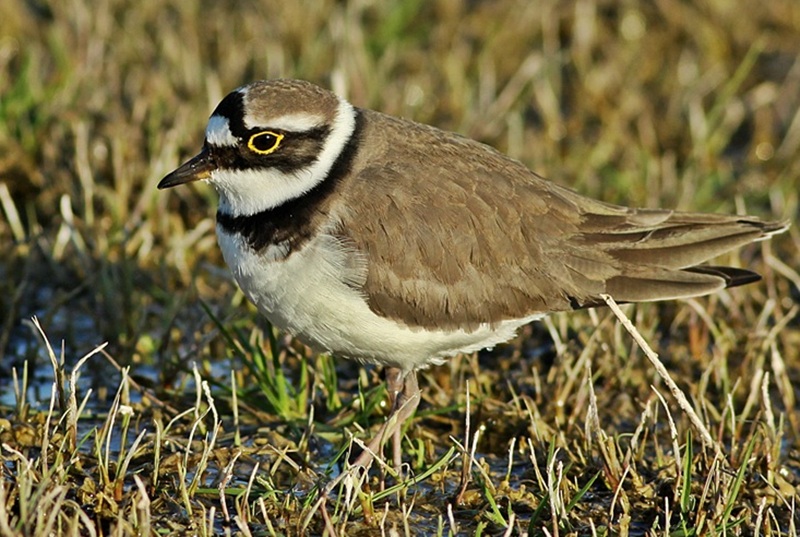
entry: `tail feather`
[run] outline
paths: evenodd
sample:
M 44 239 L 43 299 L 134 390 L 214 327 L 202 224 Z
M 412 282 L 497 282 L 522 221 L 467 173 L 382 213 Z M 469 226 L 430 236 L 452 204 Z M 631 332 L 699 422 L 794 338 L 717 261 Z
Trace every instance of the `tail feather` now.
M 568 258 L 574 281 L 590 292 L 580 300 L 572 298 L 573 307 L 588 307 L 602 304 L 597 289 L 602 289 L 620 302 L 637 302 L 686 298 L 705 295 L 726 288 L 758 281 L 761 277 L 754 272 L 737 268 L 701 264 L 726 252 L 755 241 L 763 240 L 788 228 L 788 222 L 766 222 L 750 217 L 746 217 L 653 210 L 633 210 L 600 204 L 591 207 L 592 213 L 582 215 L 579 240 L 574 242 L 575 247 Z
M 623 247 L 609 249 L 609 253 L 622 263 L 637 264 L 652 264 L 671 269 L 680 269 L 693 266 L 718 256 L 728 251 L 757 240 L 763 233 L 759 230 L 748 226 L 741 228 L 731 226 L 732 229 L 691 229 L 681 230 L 678 236 L 671 234 L 665 238 L 657 237 L 649 238 L 639 243 Z
M 724 279 L 726 288 L 735 287 L 760 281 L 762 277 L 758 274 L 749 270 L 731 267 L 704 265 L 684 269 L 686 271 L 715 276 Z
M 709 294 L 727 288 L 760 280 L 759 274 L 746 270 L 727 267 L 698 266 L 682 270 L 655 269 L 643 270 L 616 276 L 606 281 L 606 292 L 621 302 L 637 302 L 688 298 Z

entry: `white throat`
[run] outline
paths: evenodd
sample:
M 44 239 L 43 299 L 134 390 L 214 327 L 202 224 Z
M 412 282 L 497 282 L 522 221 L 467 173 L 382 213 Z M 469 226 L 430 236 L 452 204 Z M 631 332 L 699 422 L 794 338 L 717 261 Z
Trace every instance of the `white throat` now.
M 344 149 L 354 132 L 356 113 L 351 104 L 340 97 L 337 113 L 331 125 L 331 129 L 319 155 L 313 163 L 305 168 L 286 173 L 276 169 L 268 170 L 214 170 L 208 180 L 215 188 L 220 196 L 219 210 L 232 216 L 248 216 L 277 207 L 288 201 L 302 196 L 326 178 L 337 159 Z M 209 122 L 206 134 L 207 140 L 235 141 L 227 121 L 213 116 Z M 286 126 L 290 123 L 285 118 L 276 118 L 276 122 Z M 307 126 L 308 120 L 299 127 Z

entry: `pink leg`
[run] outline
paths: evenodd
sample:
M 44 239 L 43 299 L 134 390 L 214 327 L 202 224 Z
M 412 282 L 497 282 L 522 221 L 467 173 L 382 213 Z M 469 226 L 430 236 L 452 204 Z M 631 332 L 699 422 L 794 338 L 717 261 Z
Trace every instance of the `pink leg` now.
M 394 444 L 393 457 L 393 463 L 399 474 L 402 463 L 401 456 L 401 432 L 403 423 L 415 412 L 420 400 L 420 392 L 415 370 L 405 373 L 397 368 L 386 368 L 386 380 L 391 406 L 390 414 L 375 436 L 370 440 L 365 449 L 351 465 L 350 470 L 342 472 L 339 476 L 327 484 L 319 502 L 324 502 L 326 498 L 337 485 L 355 469 L 359 467 L 368 469 L 376 456 L 380 456 L 384 440 L 391 436 Z
M 402 425 L 415 412 L 420 400 L 420 392 L 415 370 L 404 374 L 399 368 L 386 368 L 386 380 L 391 406 L 391 410 L 386 422 L 382 425 L 377 434 L 371 439 L 366 448 L 354 462 L 352 466 L 369 467 L 373 461 L 375 456 L 382 453 L 382 446 L 386 438 L 393 437 L 393 463 L 398 473 L 402 465 L 401 448 L 401 437 Z
M 387 388 L 389 395 L 391 413 L 397 412 L 400 406 L 400 400 L 404 397 L 405 383 L 402 371 L 396 368 L 387 368 L 386 375 Z M 400 475 L 402 464 L 402 425 L 405 420 L 398 419 L 399 426 L 394 429 L 392 437 L 393 447 L 393 463 L 395 471 Z
M 403 424 L 414 412 L 419 404 L 420 396 L 416 371 L 411 371 L 403 375 L 403 371 L 395 367 L 391 367 L 386 370 L 386 383 L 389 390 L 389 401 L 392 406 L 389 416 L 365 449 L 352 464 L 350 470 L 360 467 L 368 469 L 376 456 L 380 456 L 384 440 L 391 436 L 394 443 L 394 465 L 399 474 L 402 463 L 400 444 Z M 345 471 L 328 484 L 319 500 L 321 505 L 334 488 L 347 476 L 351 475 L 351 471 Z

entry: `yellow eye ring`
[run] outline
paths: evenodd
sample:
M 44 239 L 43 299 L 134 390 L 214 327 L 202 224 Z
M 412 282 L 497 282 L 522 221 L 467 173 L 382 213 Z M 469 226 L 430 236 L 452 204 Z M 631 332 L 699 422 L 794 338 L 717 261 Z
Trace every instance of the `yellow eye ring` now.
M 267 155 L 277 150 L 284 136 L 283 134 L 277 133 L 270 131 L 262 131 L 251 136 L 248 141 L 247 145 L 250 150 L 260 155 Z

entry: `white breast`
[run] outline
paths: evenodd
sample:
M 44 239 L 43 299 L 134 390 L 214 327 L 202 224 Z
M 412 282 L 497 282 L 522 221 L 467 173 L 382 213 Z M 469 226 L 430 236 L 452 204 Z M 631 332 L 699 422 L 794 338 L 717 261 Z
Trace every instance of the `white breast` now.
M 473 331 L 431 331 L 410 327 L 375 314 L 368 306 L 363 296 L 358 290 L 357 282 L 364 282 L 366 265 L 331 235 L 322 233 L 287 258 L 281 259 L 285 250 L 274 245 L 258 255 L 245 244 L 239 235 L 229 234 L 217 226 L 218 240 L 225 259 L 243 292 L 273 324 L 300 338 L 304 342 L 317 349 L 366 362 L 397 367 L 409 370 L 443 362 L 445 358 L 463 352 L 468 353 L 506 341 L 514 336 L 517 328 L 542 316 L 538 315 L 523 319 L 502 322 L 493 326 L 483 325 Z

